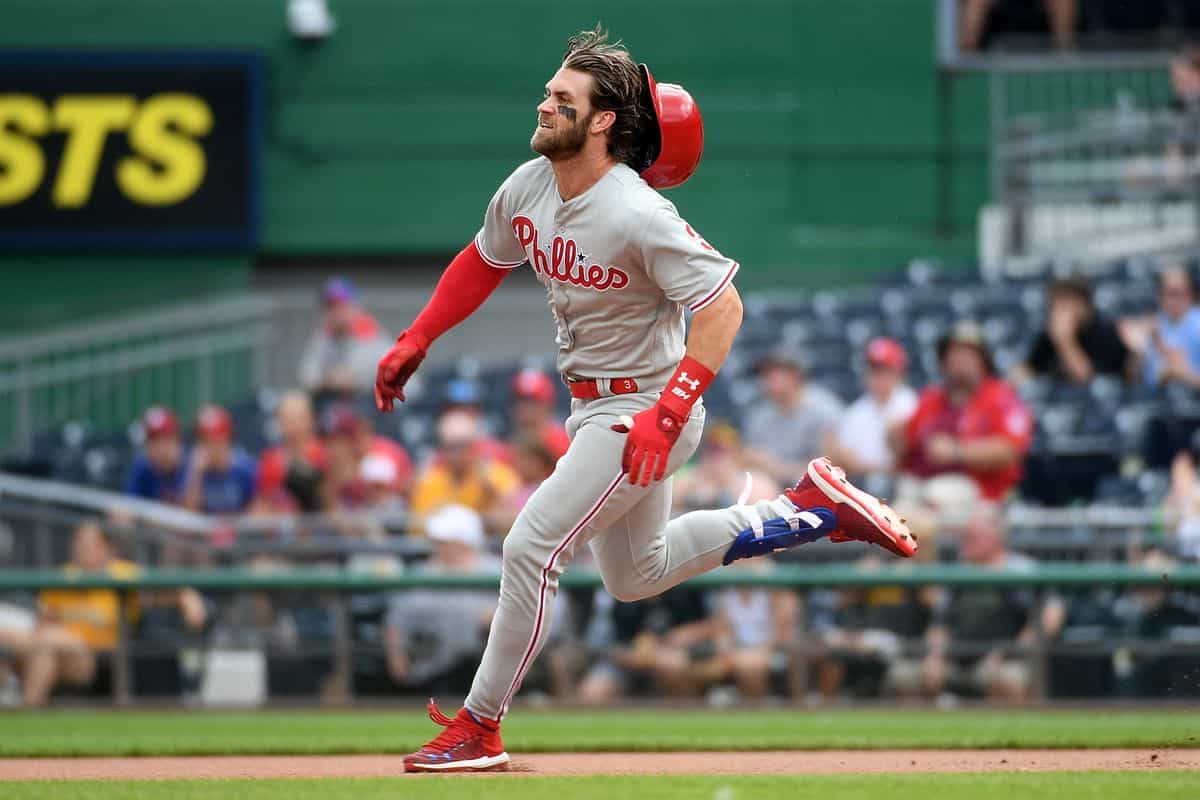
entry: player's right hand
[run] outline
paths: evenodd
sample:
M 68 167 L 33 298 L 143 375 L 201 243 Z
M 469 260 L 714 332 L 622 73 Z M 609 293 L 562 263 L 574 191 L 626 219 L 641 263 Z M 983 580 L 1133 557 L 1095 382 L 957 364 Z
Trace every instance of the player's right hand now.
M 395 400 L 405 401 L 404 386 L 414 373 L 426 355 L 430 343 L 425 336 L 410 329 L 402 333 L 397 341 L 379 361 L 374 391 L 377 409 L 381 412 L 389 412 L 393 410 Z

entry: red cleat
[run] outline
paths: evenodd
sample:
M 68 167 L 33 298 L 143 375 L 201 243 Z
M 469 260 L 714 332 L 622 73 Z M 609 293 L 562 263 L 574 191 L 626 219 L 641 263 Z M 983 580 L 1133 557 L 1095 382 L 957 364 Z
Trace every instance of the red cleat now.
M 501 740 L 498 722 L 477 717 L 463 707 L 453 719 L 445 716 L 431 699 L 428 706 L 431 721 L 446 727 L 440 734 L 417 751 L 403 758 L 405 772 L 446 771 L 499 771 L 508 769 L 509 759 Z
M 799 508 L 828 507 L 833 509 L 837 520 L 837 529 L 828 537 L 835 542 L 856 540 L 878 545 L 901 557 L 912 557 L 918 549 L 917 539 L 894 510 L 868 493 L 856 487 L 847 480 L 842 469 L 834 465 L 827 457 L 811 460 L 804 476 L 795 487 L 784 492 L 785 496 Z

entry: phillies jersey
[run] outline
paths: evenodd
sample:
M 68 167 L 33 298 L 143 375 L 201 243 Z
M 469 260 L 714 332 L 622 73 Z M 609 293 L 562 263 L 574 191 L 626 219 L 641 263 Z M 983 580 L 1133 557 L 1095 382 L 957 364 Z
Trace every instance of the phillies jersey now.
M 581 378 L 641 377 L 646 388 L 661 387 L 682 358 L 685 347 L 684 308 L 697 312 L 713 302 L 731 282 L 740 265 L 717 252 L 679 216 L 674 205 L 650 187 L 627 165 L 617 164 L 583 194 L 564 202 L 560 196 L 550 160 L 540 157 L 521 165 L 505 180 L 491 200 L 475 243 L 483 260 L 497 268 L 514 268 L 528 262 L 545 288 L 557 330 L 558 370 L 566 376 Z

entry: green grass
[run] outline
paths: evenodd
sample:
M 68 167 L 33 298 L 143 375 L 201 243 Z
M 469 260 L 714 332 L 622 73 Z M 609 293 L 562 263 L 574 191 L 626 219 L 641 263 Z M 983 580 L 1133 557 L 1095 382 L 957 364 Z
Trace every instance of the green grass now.
M 505 745 L 510 752 L 824 749 L 949 748 L 1200 747 L 1200 713 L 1185 711 L 912 711 L 908 710 L 808 712 L 803 710 L 739 711 L 702 711 L 619 710 L 605 711 L 516 711 L 504 724 Z M 149 712 L 65 711 L 0 713 L 0 756 L 74 756 L 353 753 L 401 753 L 413 750 L 437 731 L 420 710 L 387 712 Z
M 5 800 L 105 800 L 135 797 L 148 800 L 188 800 L 192 798 L 237 797 L 241 800 L 376 800 L 415 797 L 430 800 L 485 797 L 489 800 L 610 800 L 621 797 L 720 800 L 785 797 L 789 800 L 857 800 L 861 798 L 968 800 L 1008 800 L 1032 797 L 1091 798 L 1120 800 L 1140 796 L 1161 800 L 1194 799 L 1200 789 L 1200 775 L 1181 771 L 1154 772 L 1060 773 L 991 773 L 986 774 L 760 777 L 493 777 L 431 776 L 378 779 L 316 779 L 131 782 L 59 782 L 2 784 Z

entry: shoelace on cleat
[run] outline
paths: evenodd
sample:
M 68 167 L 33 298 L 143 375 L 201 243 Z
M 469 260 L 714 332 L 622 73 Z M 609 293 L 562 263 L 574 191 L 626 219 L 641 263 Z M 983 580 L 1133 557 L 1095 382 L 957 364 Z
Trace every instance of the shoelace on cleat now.
M 436 737 L 421 749 L 441 753 L 446 752 L 479 735 L 473 726 L 453 718 L 448 717 L 438 709 L 435 702 L 431 699 L 428 705 L 429 716 L 434 723 L 444 726 L 444 730 Z

